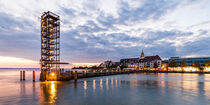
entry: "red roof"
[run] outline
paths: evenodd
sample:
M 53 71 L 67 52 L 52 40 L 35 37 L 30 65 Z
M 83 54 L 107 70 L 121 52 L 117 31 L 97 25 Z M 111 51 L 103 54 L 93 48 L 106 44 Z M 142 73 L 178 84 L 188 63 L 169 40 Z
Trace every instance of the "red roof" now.
M 122 59 L 119 61 L 124 62 L 122 61 L 135 63 L 142 62 L 150 62 L 156 60 L 161 60 L 161 58 L 157 55 L 153 56 L 144 56 L 146 57 L 142 59 L 140 58 L 130 58 Z
M 157 55 L 153 56 L 145 56 L 145 58 L 144 59 L 140 59 L 140 62 L 150 62 L 156 60 L 161 60 L 161 58 Z

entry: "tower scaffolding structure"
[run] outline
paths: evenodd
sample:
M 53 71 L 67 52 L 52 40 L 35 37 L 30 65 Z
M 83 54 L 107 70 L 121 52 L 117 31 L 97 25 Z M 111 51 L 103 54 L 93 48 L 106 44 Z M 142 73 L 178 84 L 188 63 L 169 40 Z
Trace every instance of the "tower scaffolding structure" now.
M 41 68 L 40 66 L 41 71 L 40 78 L 41 81 L 50 80 L 58 80 L 59 76 L 60 72 L 59 74 L 60 68 L 60 64 L 62 64 L 60 61 L 60 20 L 59 16 L 49 11 L 47 12 L 43 12 L 42 16 L 41 17 L 41 57 L 40 62 Z M 50 73 L 53 74 L 53 77 L 49 79 L 48 76 L 49 78 Z
M 49 12 L 44 12 L 42 16 L 41 17 L 41 62 L 40 60 L 41 66 L 41 71 L 46 71 L 51 72 L 56 71 L 60 69 L 60 64 L 57 63 L 60 62 L 60 21 L 59 16 L 53 13 L 48 11 Z
M 41 68 L 40 66 L 41 71 L 40 78 L 41 81 L 50 80 L 62 80 L 61 74 L 60 72 L 61 70 L 60 65 L 63 64 L 67 64 L 69 63 L 60 62 L 60 17 L 57 15 L 49 11 L 47 12 L 43 12 L 42 16 L 41 17 L 41 57 L 40 62 Z

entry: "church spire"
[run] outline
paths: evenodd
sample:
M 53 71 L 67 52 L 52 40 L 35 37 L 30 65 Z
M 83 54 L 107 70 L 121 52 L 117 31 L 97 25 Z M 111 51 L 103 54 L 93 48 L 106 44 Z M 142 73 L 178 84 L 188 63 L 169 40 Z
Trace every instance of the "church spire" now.
M 140 58 L 143 59 L 144 59 L 144 54 L 143 50 L 142 50 Z

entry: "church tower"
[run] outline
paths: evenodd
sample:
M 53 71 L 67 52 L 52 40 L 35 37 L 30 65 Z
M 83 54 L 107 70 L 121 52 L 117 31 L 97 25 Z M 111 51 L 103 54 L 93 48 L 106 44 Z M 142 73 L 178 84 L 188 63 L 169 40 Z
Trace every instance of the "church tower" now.
M 144 59 L 144 54 L 143 50 L 142 50 L 140 58 L 143 59 Z

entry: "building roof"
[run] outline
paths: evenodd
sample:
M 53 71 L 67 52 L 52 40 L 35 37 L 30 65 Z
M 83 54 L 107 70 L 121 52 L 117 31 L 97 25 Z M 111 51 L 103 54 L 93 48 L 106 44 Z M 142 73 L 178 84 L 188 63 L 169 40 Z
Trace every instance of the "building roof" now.
M 144 59 L 140 59 L 140 62 L 150 62 L 156 60 L 161 60 L 161 58 L 157 55 L 153 56 L 145 56 L 145 58 Z
M 150 62 L 156 60 L 161 60 L 161 58 L 157 55 L 153 56 L 146 56 L 143 58 L 131 58 L 121 59 L 120 62 L 126 61 L 127 62 L 136 62 L 134 63 L 143 62 Z

